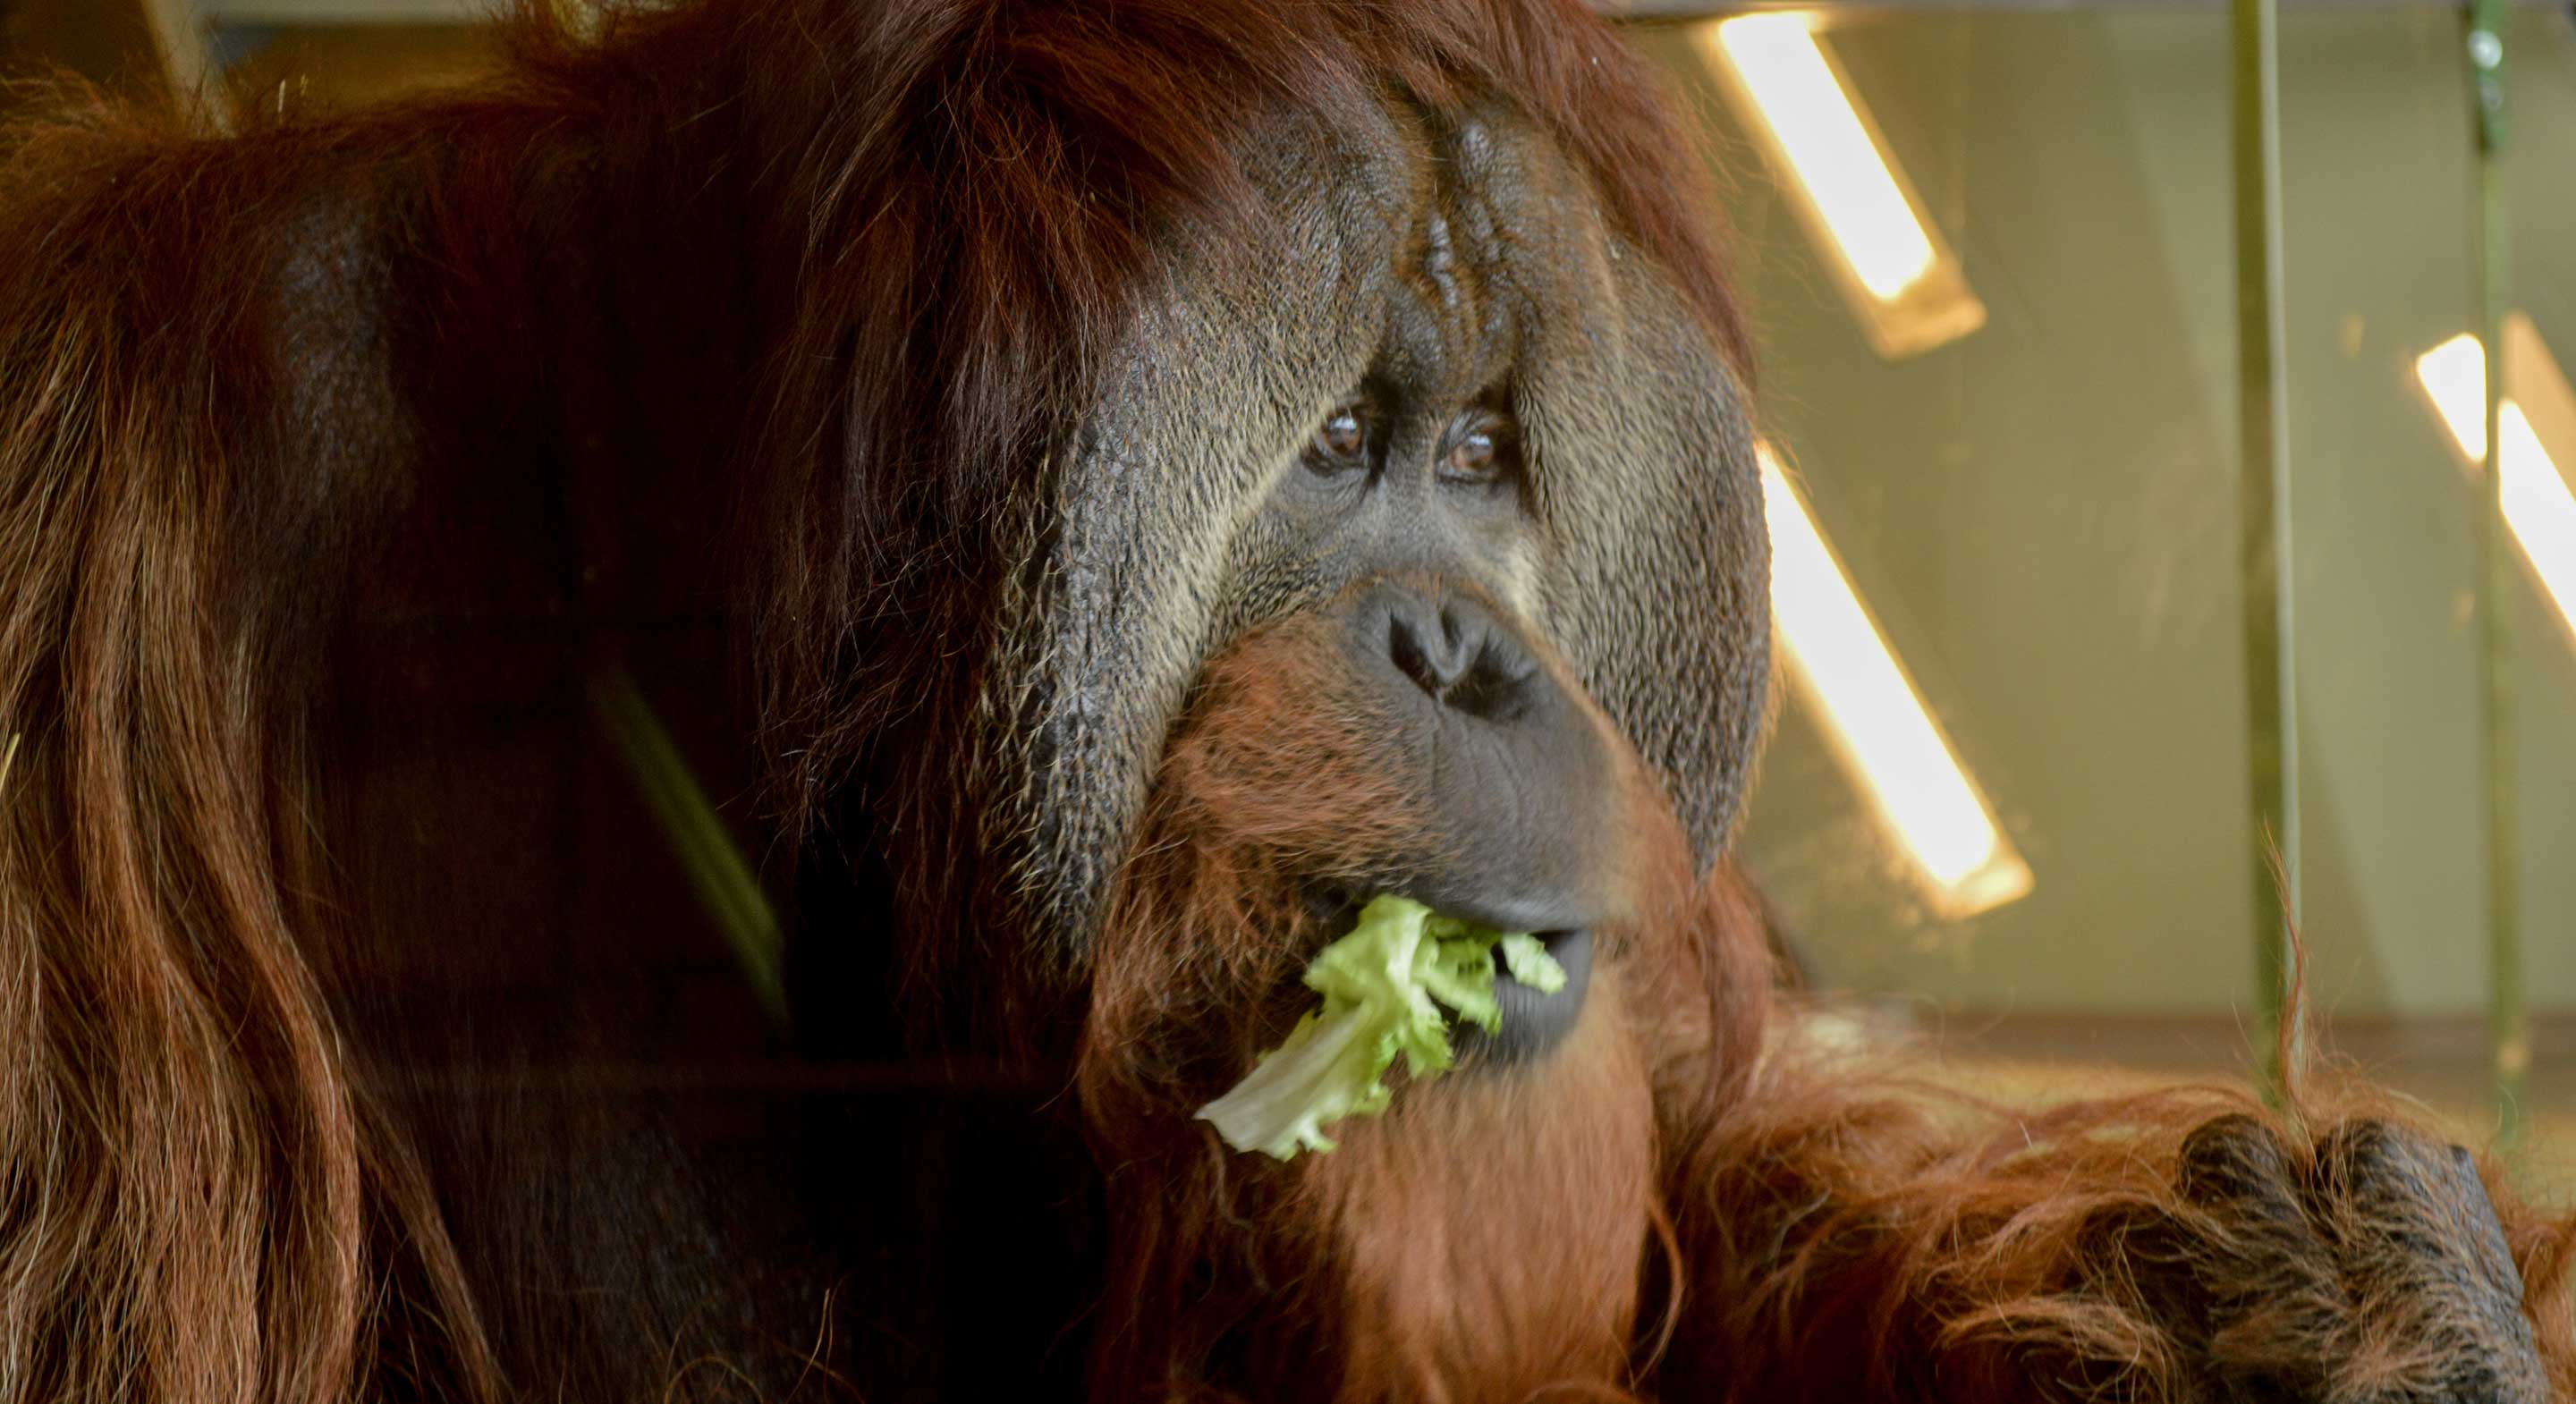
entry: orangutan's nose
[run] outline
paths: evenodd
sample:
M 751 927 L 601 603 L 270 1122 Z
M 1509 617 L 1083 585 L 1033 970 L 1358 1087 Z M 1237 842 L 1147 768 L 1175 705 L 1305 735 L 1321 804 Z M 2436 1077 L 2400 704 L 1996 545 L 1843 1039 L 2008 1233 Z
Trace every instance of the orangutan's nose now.
M 1364 608 L 1384 619 L 1387 655 L 1397 671 L 1446 708 L 1494 722 L 1512 722 L 1527 710 L 1532 689 L 1550 685 L 1529 649 L 1480 602 L 1460 595 L 1435 600 L 1397 585 L 1378 586 Z

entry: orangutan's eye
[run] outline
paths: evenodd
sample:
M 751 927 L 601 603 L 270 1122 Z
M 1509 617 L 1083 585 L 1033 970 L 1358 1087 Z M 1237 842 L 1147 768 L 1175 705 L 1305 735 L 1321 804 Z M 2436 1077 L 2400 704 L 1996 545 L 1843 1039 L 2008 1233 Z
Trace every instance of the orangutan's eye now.
M 1362 464 L 1368 454 L 1368 425 L 1360 421 L 1360 412 L 1353 407 L 1343 407 L 1324 418 L 1324 427 L 1314 431 L 1314 449 L 1325 458 L 1350 467 Z
M 1507 425 L 1490 421 L 1473 425 L 1454 436 L 1440 465 L 1439 474 L 1444 481 L 1471 486 L 1483 486 L 1496 482 L 1510 471 L 1514 458 L 1516 443 Z
M 1367 427 L 1357 406 L 1343 406 L 1329 414 L 1313 437 L 1309 463 L 1319 471 L 1334 472 L 1365 466 L 1368 447 Z

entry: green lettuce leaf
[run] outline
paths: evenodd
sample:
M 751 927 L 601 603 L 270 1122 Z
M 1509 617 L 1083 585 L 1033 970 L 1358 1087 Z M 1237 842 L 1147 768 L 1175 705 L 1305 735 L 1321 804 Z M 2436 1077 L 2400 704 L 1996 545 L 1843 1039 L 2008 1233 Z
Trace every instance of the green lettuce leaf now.
M 1568 977 L 1562 967 L 1535 936 L 1518 932 L 1500 936 L 1499 945 L 1509 972 L 1516 980 L 1545 994 L 1554 994 L 1563 988 Z
M 1324 1128 L 1346 1117 L 1382 1114 L 1392 1099 L 1383 1077 L 1400 1054 L 1413 1081 L 1435 1076 L 1455 1063 L 1442 1006 L 1456 1017 L 1492 1032 L 1500 1027 L 1493 958 L 1497 945 L 1514 978 L 1548 993 L 1563 987 L 1566 975 L 1537 939 L 1438 915 L 1418 903 L 1391 895 L 1377 897 L 1363 909 L 1353 931 L 1320 950 L 1304 974 L 1304 983 L 1323 997 L 1321 1006 L 1305 1015 L 1281 1046 L 1262 1055 L 1254 1070 L 1228 1092 L 1198 1110 L 1230 1146 L 1287 1160 L 1303 1150 L 1327 1153 L 1336 1147 Z

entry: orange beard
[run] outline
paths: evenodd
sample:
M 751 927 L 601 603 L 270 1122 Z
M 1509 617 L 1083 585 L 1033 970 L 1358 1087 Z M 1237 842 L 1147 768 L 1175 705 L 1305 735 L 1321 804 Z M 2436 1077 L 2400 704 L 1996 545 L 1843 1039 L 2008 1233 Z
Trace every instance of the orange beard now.
M 1655 1049 L 1676 1042 L 1712 1053 L 1709 1019 L 1640 1018 L 1628 991 L 1706 979 L 1669 934 L 1688 930 L 1689 857 L 1664 802 L 1631 761 L 1620 782 L 1635 816 L 1635 929 L 1598 931 L 1591 986 L 1576 1027 L 1535 1061 L 1482 1066 L 1472 1051 L 1456 1071 L 1417 1086 L 1397 1080 L 1391 1110 L 1331 1127 L 1339 1149 L 1282 1163 L 1226 1150 L 1192 1113 L 1241 1077 L 1311 1000 L 1295 976 L 1331 937 L 1293 898 L 1301 880 L 1357 881 L 1432 828 L 1405 786 L 1407 758 L 1376 745 L 1362 704 L 1342 687 L 1329 643 L 1294 624 L 1256 635 L 1213 667 L 1199 705 L 1177 734 L 1098 952 L 1078 1076 L 1094 1147 L 1110 1178 L 1115 1261 L 1098 1366 L 1101 1399 L 1203 1394 L 1209 1381 L 1270 1397 L 1509 1402 L 1548 1388 L 1625 1398 L 1648 1260 L 1671 1233 L 1660 1209 Z
M 1301 1158 L 1289 1212 L 1315 1225 L 1338 1288 L 1342 1399 L 1517 1400 L 1547 1386 L 1624 1384 L 1642 1274 L 1657 1218 L 1655 1132 L 1646 1063 L 1621 1007 L 1615 971 L 1598 970 L 1577 1027 L 1535 1066 L 1463 1070 L 1428 1086 L 1404 1089 L 1382 1121 L 1344 1123 L 1335 1154 Z

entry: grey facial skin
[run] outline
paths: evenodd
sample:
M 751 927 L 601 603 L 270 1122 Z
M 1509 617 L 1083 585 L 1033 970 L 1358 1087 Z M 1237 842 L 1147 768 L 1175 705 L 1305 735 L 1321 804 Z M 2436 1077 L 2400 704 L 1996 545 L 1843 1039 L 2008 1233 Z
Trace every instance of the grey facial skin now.
M 1107 886 L 1128 844 L 1164 741 L 1203 664 L 1249 628 L 1333 601 L 1371 580 L 1407 578 L 1489 602 L 1499 624 L 1556 651 L 1665 788 L 1703 865 L 1714 860 L 1737 810 L 1764 716 L 1768 661 L 1767 544 L 1747 413 L 1726 363 L 1666 279 L 1605 223 L 1592 190 L 1550 143 L 1504 109 L 1447 130 L 1393 109 L 1367 142 L 1336 144 L 1294 125 L 1266 130 L 1243 158 L 1267 204 L 1268 242 L 1213 237 L 1175 258 L 1055 484 L 1052 516 L 1027 525 L 1022 579 L 995 624 L 996 677 L 1018 685 L 983 697 L 984 843 L 1007 863 L 1020 918 L 1056 969 L 1079 970 Z M 1522 817 L 1521 852 L 1552 852 L 1571 797 L 1498 775 L 1499 803 Z M 1483 482 L 1444 472 L 1461 438 L 1481 424 L 1510 437 L 1510 470 Z M 1318 461 L 1318 431 L 1346 410 L 1364 422 L 1364 462 Z M 1427 891 L 1478 891 L 1477 853 L 1461 850 L 1457 872 L 1418 874 Z

